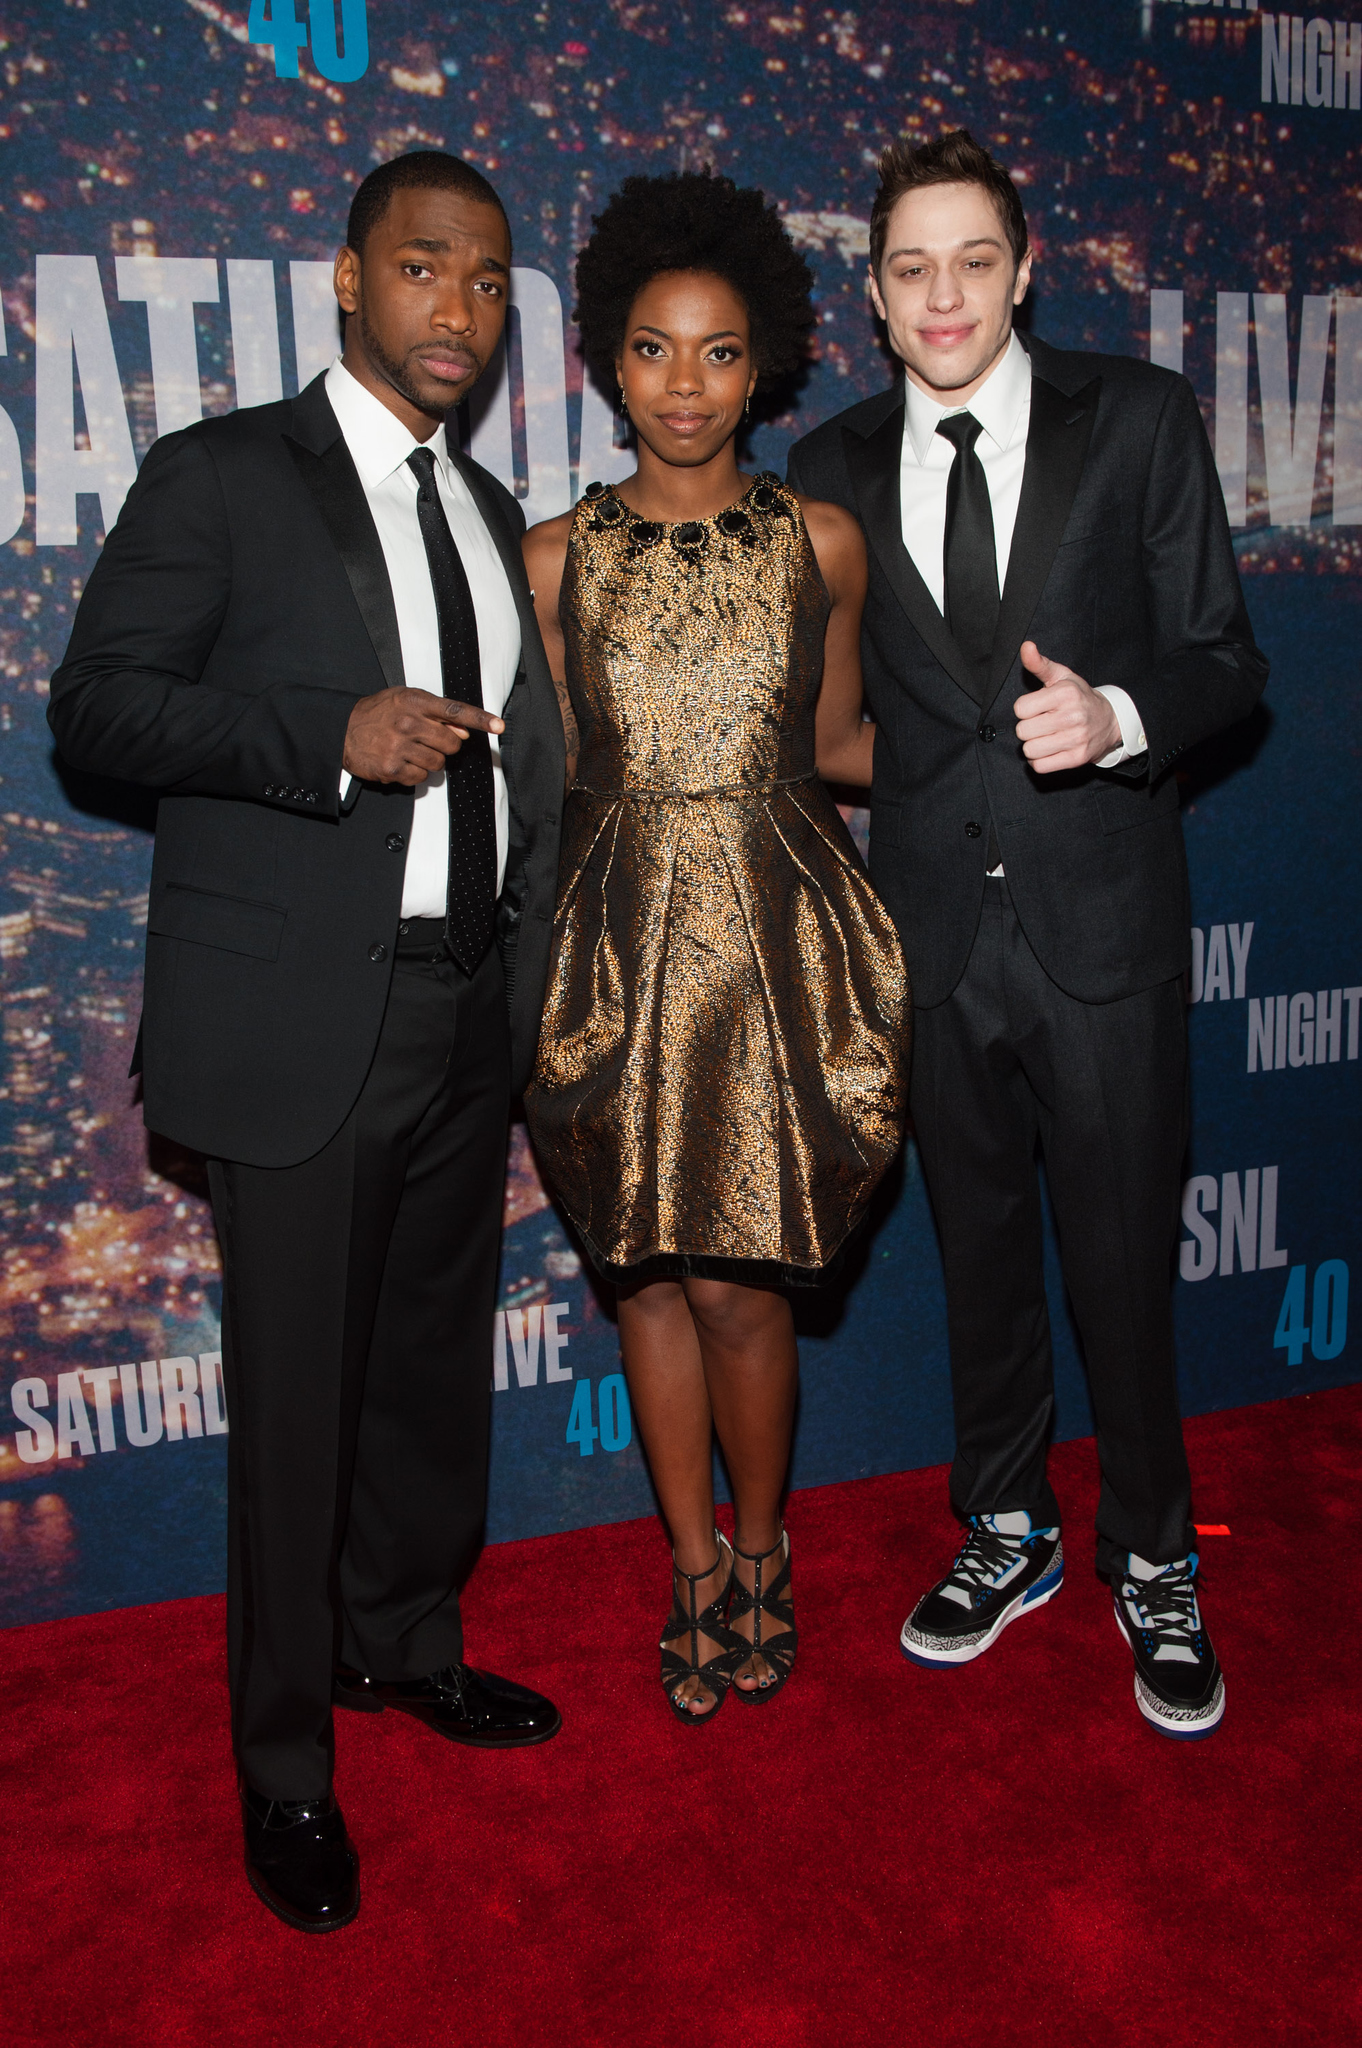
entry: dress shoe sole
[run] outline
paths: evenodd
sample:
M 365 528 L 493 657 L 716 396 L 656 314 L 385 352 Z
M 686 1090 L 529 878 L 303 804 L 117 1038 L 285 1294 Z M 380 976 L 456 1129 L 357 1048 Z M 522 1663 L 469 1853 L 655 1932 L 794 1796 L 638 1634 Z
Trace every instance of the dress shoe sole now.
M 383 1702 L 369 1694 L 350 1689 L 338 1681 L 333 1681 L 332 1700 L 333 1706 L 356 1712 L 378 1714 L 383 1712 Z
M 394 1711 L 407 1714 L 446 1739 L 466 1746 L 484 1749 L 500 1750 L 535 1746 L 548 1741 L 559 1733 L 563 1725 L 561 1714 L 556 1715 L 553 1725 L 544 1730 L 527 1733 L 496 1736 L 462 1735 L 442 1727 L 438 1721 L 429 1717 L 418 1707 L 392 1701 L 382 1704 Z
M 347 1926 L 354 1921 L 360 1911 L 360 1896 L 357 1888 L 353 1905 L 344 1913 L 320 1918 L 304 1915 L 287 1906 L 256 1873 L 248 1860 L 246 1867 L 247 1877 L 252 1889 L 263 1904 L 283 1922 L 298 1931 L 309 1933 L 324 1933 Z

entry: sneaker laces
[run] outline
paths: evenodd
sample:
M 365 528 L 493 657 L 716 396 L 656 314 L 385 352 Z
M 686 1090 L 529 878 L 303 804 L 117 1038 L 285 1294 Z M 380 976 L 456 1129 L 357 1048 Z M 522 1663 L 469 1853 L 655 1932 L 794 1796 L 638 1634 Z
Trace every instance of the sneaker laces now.
M 956 1587 L 967 1596 L 967 1604 L 972 1605 L 976 1596 L 985 1595 L 995 1590 L 999 1583 L 1014 1572 L 1022 1560 L 1023 1539 L 1004 1536 L 986 1527 L 981 1518 L 972 1518 L 970 1528 L 953 1567 L 941 1587 Z
M 1202 1628 L 1195 1582 L 1199 1560 L 1194 1556 L 1173 1562 L 1151 1579 L 1138 1579 L 1127 1570 L 1123 1577 L 1122 1598 L 1135 1624 L 1149 1640 L 1149 1649 L 1154 1661 L 1199 1662 L 1202 1646 L 1198 1641 Z

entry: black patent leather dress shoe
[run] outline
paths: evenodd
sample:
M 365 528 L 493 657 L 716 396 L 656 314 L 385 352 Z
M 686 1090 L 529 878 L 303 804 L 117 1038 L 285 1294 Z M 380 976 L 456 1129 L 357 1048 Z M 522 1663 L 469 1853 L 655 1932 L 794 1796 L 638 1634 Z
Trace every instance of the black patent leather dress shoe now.
M 503 1678 L 461 1664 L 448 1666 L 418 1681 L 378 1682 L 343 1665 L 336 1670 L 333 1695 L 335 1705 L 373 1713 L 389 1707 L 411 1714 L 442 1735 L 470 1746 L 499 1749 L 533 1745 L 551 1739 L 562 1727 L 561 1714 L 549 1699 Z
M 360 1903 L 358 1858 L 333 1795 L 314 1801 L 269 1800 L 243 1783 L 241 1790 L 248 1880 L 258 1896 L 280 1919 L 299 1931 L 319 1932 L 343 1926 L 356 1918 Z

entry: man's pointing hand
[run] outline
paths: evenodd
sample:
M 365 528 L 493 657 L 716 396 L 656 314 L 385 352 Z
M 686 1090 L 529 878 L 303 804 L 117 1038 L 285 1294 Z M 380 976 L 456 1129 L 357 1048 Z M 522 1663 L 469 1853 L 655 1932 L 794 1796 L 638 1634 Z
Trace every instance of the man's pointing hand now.
M 445 767 L 446 758 L 456 753 L 473 730 L 497 735 L 504 731 L 504 721 L 488 711 L 418 689 L 394 688 L 359 699 L 349 718 L 343 757 L 343 769 L 359 780 L 417 786 Z

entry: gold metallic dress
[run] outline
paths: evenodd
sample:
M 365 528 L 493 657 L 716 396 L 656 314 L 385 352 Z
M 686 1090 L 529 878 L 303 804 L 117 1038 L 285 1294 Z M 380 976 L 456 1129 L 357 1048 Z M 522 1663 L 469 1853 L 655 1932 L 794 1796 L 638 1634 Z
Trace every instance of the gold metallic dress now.
M 829 601 L 795 496 L 765 475 L 717 518 L 666 526 L 640 520 L 613 491 L 592 485 L 571 524 L 560 606 L 567 646 L 567 680 L 581 735 L 578 780 L 568 800 L 550 987 L 526 1114 L 542 1165 L 601 1272 L 617 1282 L 691 1273 L 773 1285 L 817 1281 L 858 1221 L 902 1138 L 910 1000 L 897 936 L 814 764 L 814 722 Z

